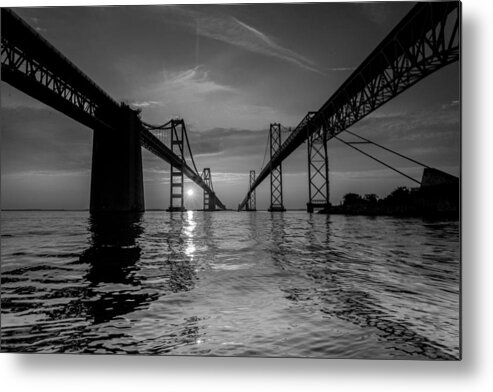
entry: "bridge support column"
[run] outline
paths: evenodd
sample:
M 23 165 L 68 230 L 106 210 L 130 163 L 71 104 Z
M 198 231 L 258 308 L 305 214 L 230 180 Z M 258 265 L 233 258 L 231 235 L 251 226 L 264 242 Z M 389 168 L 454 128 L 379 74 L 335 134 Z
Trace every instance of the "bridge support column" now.
M 203 210 L 206 211 L 215 211 L 215 195 L 210 193 L 204 189 L 203 194 Z M 210 168 L 204 168 L 202 175 L 202 177 L 204 181 L 212 191 L 213 188 L 212 185 L 212 181 L 211 177 Z
M 140 212 L 145 211 L 142 164 L 142 157 L 140 139 L 140 120 L 137 113 L 126 106 L 121 106 L 117 112 L 111 116 L 111 125 L 115 124 L 115 132 L 104 128 L 94 129 L 93 140 L 90 211 L 91 213 L 108 212 Z
M 307 204 L 307 212 L 313 213 L 315 209 L 325 209 L 330 206 L 329 191 L 329 166 L 327 150 L 327 141 L 326 132 L 321 130 L 308 137 L 307 141 L 308 149 L 308 176 L 309 200 Z
M 276 168 L 272 168 L 270 179 L 271 189 L 271 203 L 268 211 L 272 212 L 277 211 L 286 211 L 283 204 L 282 177 L 282 162 Z M 271 161 L 274 154 L 280 149 L 281 145 L 281 126 L 278 122 L 274 124 L 270 124 L 270 155 Z
M 171 148 L 172 152 L 179 156 L 182 162 L 182 167 L 176 168 L 171 165 L 170 168 L 170 205 L 167 210 L 168 212 L 181 211 L 186 211 L 184 204 L 184 183 L 183 164 L 185 163 L 184 150 L 184 128 L 181 122 L 172 120 L 171 125 Z
M 256 190 L 254 189 L 250 194 L 250 195 L 247 202 L 246 209 L 248 211 L 256 211 Z M 252 186 L 255 181 L 255 171 L 251 169 L 250 174 L 250 188 L 251 190 Z

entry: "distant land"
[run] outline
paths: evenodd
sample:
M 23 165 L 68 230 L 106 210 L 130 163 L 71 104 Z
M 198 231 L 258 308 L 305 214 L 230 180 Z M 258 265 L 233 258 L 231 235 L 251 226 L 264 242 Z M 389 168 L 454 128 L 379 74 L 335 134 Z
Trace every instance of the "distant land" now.
M 432 168 L 426 168 L 423 172 L 421 187 L 415 188 L 399 187 L 383 199 L 379 199 L 376 194 L 367 194 L 363 196 L 353 193 L 349 193 L 345 195 L 341 204 L 323 209 L 320 213 L 327 214 L 368 215 L 381 215 L 411 217 L 445 217 L 458 219 L 460 215 L 460 182 L 459 178 Z

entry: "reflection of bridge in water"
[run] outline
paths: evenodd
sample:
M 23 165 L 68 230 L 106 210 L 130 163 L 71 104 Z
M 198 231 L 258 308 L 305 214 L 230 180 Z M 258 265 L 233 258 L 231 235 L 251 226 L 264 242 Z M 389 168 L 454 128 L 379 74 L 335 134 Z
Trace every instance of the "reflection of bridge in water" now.
M 93 214 L 87 222 L 87 238 L 76 253 L 53 252 L 43 249 L 30 255 L 36 262 L 21 267 L 16 263 L 2 274 L 2 306 L 4 311 L 29 321 L 10 324 L 2 329 L 2 346 L 11 351 L 45 351 L 162 354 L 166 353 L 243 354 L 260 343 L 252 341 L 252 346 L 222 346 L 217 339 L 235 342 L 238 336 L 258 338 L 263 334 L 250 329 L 256 325 L 272 328 L 264 332 L 285 349 L 297 354 L 336 353 L 330 345 L 336 339 L 340 345 L 353 336 L 369 337 L 364 343 L 347 348 L 347 356 L 371 356 L 371 351 L 363 351 L 368 347 L 382 347 L 382 355 L 447 359 L 455 358 L 453 348 L 446 345 L 434 323 L 441 318 L 426 306 L 417 309 L 407 305 L 413 301 L 444 304 L 443 297 L 447 288 L 458 287 L 459 272 L 450 266 L 450 254 L 444 253 L 444 241 L 454 229 L 445 222 L 427 222 L 423 220 L 333 216 L 297 213 L 284 214 L 256 213 L 239 215 L 232 212 L 216 214 L 189 211 L 179 214 L 148 213 L 144 214 Z M 301 348 L 300 336 L 304 336 L 306 325 L 313 326 L 323 341 L 309 339 L 309 348 Z M 385 231 L 376 235 L 370 230 L 374 220 L 385 220 Z M 382 241 L 390 232 L 397 239 L 394 243 Z M 73 249 L 73 235 L 66 238 L 68 251 Z M 448 283 L 439 289 L 432 283 L 444 280 Z M 235 329 L 221 329 L 223 325 L 234 325 Z M 55 239 L 53 246 L 58 251 L 59 242 Z M 407 244 L 419 245 L 402 248 Z
M 155 336 L 147 341 L 143 339 L 136 341 L 132 335 L 132 327 L 150 307 L 163 297 L 192 290 L 195 286 L 197 278 L 194 264 L 195 222 L 192 215 L 181 216 L 176 214 L 170 216 L 169 225 L 165 225 L 166 233 L 160 232 L 154 237 L 149 235 L 143 241 L 144 229 L 149 222 L 144 222 L 144 214 L 136 213 L 129 214 L 117 213 L 113 214 L 93 214 L 88 220 L 88 247 L 76 258 L 68 264 L 37 267 L 43 269 L 54 268 L 63 280 L 55 280 L 43 274 L 38 283 L 41 288 L 35 298 L 44 302 L 40 312 L 44 319 L 36 323 L 2 328 L 2 346 L 11 351 L 36 352 L 41 347 L 52 347 L 55 351 L 76 352 L 136 353 L 163 354 L 177 345 L 196 341 L 198 332 L 198 318 L 190 317 L 174 330 L 168 331 L 158 338 L 162 341 L 158 346 Z M 10 311 L 33 311 L 28 299 L 22 309 L 11 300 L 2 298 L 3 309 Z M 10 280 L 29 275 L 33 267 L 8 270 Z M 52 334 L 55 328 L 60 328 L 64 333 Z M 51 336 L 49 345 L 43 341 L 45 336 Z M 109 337 L 106 332 L 107 328 L 115 328 Z M 13 294 L 5 289 L 6 298 Z M 2 283 L 9 279 L 2 277 Z
M 204 210 L 226 209 L 213 190 L 210 167 L 199 173 L 194 161 L 183 120 L 172 120 L 162 125 L 151 125 L 141 120 L 139 113 L 122 103 L 117 103 L 56 49 L 10 10 L 2 9 L 2 80 L 94 130 L 90 212 L 112 211 L 139 212 L 145 210 L 144 199 L 141 146 L 170 164 L 170 200 L 169 211 L 184 211 L 184 175 L 204 189 Z M 353 144 L 369 143 L 387 149 L 362 137 L 358 142 L 347 142 L 339 138 L 339 134 L 427 76 L 460 59 L 460 2 L 417 3 L 411 10 L 348 78 L 318 111 L 308 113 L 294 130 L 290 130 L 287 139 L 282 141 L 283 126 L 279 123 L 270 124 L 270 159 L 257 176 L 251 170 L 249 191 L 237 209 L 256 210 L 255 188 L 270 174 L 271 201 L 269 211 L 284 211 L 282 177 L 282 162 L 306 140 L 308 147 L 308 211 L 329 206 L 329 173 L 327 144 L 333 137 L 364 153 Z M 398 172 L 403 173 L 373 157 L 377 161 Z M 409 158 L 415 164 L 421 163 Z M 187 154 L 191 167 L 186 161 Z

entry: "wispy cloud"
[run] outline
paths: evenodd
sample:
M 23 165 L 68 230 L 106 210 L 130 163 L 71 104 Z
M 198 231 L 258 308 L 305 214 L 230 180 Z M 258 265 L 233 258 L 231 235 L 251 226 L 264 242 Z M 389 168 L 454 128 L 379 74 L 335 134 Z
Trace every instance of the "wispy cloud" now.
M 2 117 L 2 141 L 1 145 L 2 161 L 2 174 L 11 173 L 32 172 L 33 168 L 40 174 L 61 172 L 60 173 L 83 171 L 91 167 L 92 141 L 92 132 L 69 118 L 56 113 L 51 108 L 36 109 L 28 107 L 20 107 L 14 108 L 2 107 L 1 113 Z
M 235 18 L 232 18 L 233 24 L 229 23 L 228 26 L 228 33 L 232 33 L 229 40 L 233 44 L 238 44 L 247 48 L 253 51 L 272 56 L 289 62 L 302 68 L 313 72 L 322 73 L 315 63 L 304 56 L 280 45 L 267 35 L 247 24 L 242 22 Z
M 336 67 L 332 68 L 328 68 L 327 71 L 336 72 L 344 72 L 353 71 L 357 68 L 355 67 Z
M 167 166 L 164 170 L 156 169 L 144 169 L 144 182 L 151 183 L 169 185 L 170 183 L 169 169 Z M 217 171 L 213 171 L 212 174 L 213 183 L 220 183 L 245 182 L 249 177 L 249 173 L 225 172 Z M 190 184 L 194 182 L 190 179 L 185 177 L 184 180 L 185 183 Z
M 29 17 L 30 24 L 33 26 L 36 31 L 40 33 L 49 31 L 47 29 L 40 26 L 40 19 L 36 17 Z
M 195 29 L 196 33 L 201 36 L 213 39 L 253 52 L 276 58 L 290 63 L 309 71 L 324 74 L 319 66 L 305 56 L 283 46 L 270 36 L 256 28 L 230 15 L 207 15 L 194 10 L 184 9 L 175 10 L 194 19 L 195 23 L 189 26 Z
M 216 82 L 211 79 L 207 70 L 200 66 L 196 66 L 195 68 L 177 72 L 171 72 L 163 69 L 164 84 L 160 87 L 167 89 L 166 90 L 174 93 L 178 91 L 187 95 L 191 93 L 195 95 L 202 96 L 214 93 L 223 92 L 235 92 L 235 89 L 229 86 L 223 85 Z
M 444 104 L 433 108 L 429 110 L 415 112 L 375 113 L 362 120 L 351 128 L 354 132 L 371 130 L 371 139 L 377 142 L 382 141 L 403 143 L 409 148 L 408 142 L 415 141 L 422 142 L 437 138 L 452 137 L 459 137 L 460 119 L 458 107 L 454 100 L 451 104 Z
M 91 176 L 91 169 L 69 170 L 57 169 L 55 170 L 26 170 L 21 172 L 7 173 L 1 175 L 6 177 L 11 176 L 9 177 L 20 176 L 28 177 L 37 176 L 53 176 L 57 177 L 64 176 Z
M 358 3 L 357 8 L 361 14 L 371 22 L 376 25 L 381 26 L 387 24 L 388 20 L 392 18 L 392 9 L 386 4 L 377 2 L 375 3 L 370 2 L 366 3 Z
M 153 79 L 152 83 L 144 88 L 135 96 L 128 100 L 137 108 L 145 110 L 145 118 L 150 122 L 163 122 L 163 114 L 167 118 L 175 117 L 186 118 L 188 130 L 202 130 L 220 126 L 247 126 L 251 129 L 259 129 L 274 118 L 280 118 L 279 112 L 270 106 L 259 103 L 240 88 L 223 83 L 211 74 L 208 69 L 203 66 L 178 70 L 163 69 Z
M 244 181 L 249 178 L 249 173 L 243 173 L 221 172 L 214 172 L 213 171 L 212 176 L 214 182 L 228 182 L 226 183 L 235 182 L 240 182 Z
M 145 108 L 150 107 L 161 106 L 164 104 L 160 101 L 138 101 L 130 103 L 130 105 L 139 108 Z
M 332 171 L 331 174 L 333 177 L 369 180 L 379 180 L 386 179 L 390 180 L 395 179 L 402 179 L 401 175 L 395 172 L 389 170 L 385 168 L 380 168 L 376 169 L 370 169 L 362 171 L 353 170 L 343 171 Z M 414 166 L 399 166 L 398 169 L 413 177 L 419 180 L 422 174 L 422 168 Z

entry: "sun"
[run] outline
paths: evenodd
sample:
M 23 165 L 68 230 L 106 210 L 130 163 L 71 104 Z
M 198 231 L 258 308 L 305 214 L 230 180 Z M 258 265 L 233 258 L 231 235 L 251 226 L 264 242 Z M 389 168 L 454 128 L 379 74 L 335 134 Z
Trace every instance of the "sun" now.
M 187 195 L 189 196 L 193 196 L 194 193 L 192 189 L 190 189 L 187 191 Z

